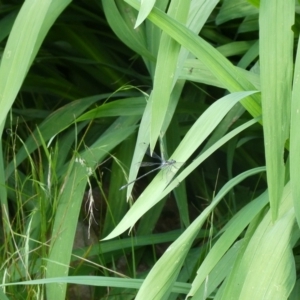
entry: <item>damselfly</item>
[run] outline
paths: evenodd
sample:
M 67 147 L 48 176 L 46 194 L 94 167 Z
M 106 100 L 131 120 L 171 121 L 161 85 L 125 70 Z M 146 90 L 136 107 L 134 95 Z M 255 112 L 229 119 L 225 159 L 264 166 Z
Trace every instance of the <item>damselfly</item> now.
M 143 167 L 146 166 L 152 166 L 159 165 L 157 168 L 153 169 L 145 174 L 128 183 L 127 184 L 122 186 L 120 189 L 121 190 L 132 184 L 140 179 L 157 170 L 164 169 L 169 169 L 169 167 L 174 166 L 176 163 L 176 161 L 172 159 L 171 160 L 163 161 L 159 156 L 154 153 L 153 153 L 155 157 L 161 160 L 161 162 L 160 163 L 144 162 L 139 165 Z

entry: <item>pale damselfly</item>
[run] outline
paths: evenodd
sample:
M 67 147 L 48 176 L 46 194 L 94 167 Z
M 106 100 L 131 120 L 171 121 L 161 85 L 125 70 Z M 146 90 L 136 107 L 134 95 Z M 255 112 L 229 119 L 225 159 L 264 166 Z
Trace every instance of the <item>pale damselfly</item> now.
M 141 167 L 150 166 L 160 165 L 156 168 L 155 168 L 139 177 L 123 186 L 118 190 L 121 190 L 134 183 L 142 178 L 155 171 L 162 169 L 169 169 L 169 167 L 174 166 L 176 163 L 176 161 L 172 159 L 165 161 L 160 158 L 157 154 L 153 153 L 153 156 L 156 158 L 160 159 L 161 161 L 160 163 L 146 162 L 142 162 L 140 165 Z

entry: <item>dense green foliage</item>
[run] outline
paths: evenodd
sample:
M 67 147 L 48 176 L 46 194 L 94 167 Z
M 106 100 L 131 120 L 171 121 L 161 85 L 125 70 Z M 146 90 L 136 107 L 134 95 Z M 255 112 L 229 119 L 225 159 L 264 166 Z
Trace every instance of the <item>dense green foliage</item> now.
M 300 100 L 299 76 L 300 68 L 298 41 L 300 22 L 298 2 L 287 0 L 263 1 L 237 0 L 160 0 L 156 1 L 118 0 L 75 0 L 19 1 L 2 1 L 0 13 L 0 125 L 1 138 L 0 157 L 1 243 L 0 254 L 2 287 L 0 299 L 206 299 L 299 299 L 300 185 L 298 181 L 300 158 L 299 118 Z M 133 184 L 125 185 L 161 165 L 154 156 L 153 151 L 172 164 L 148 174 Z M 141 161 L 157 163 L 154 167 L 139 168 Z

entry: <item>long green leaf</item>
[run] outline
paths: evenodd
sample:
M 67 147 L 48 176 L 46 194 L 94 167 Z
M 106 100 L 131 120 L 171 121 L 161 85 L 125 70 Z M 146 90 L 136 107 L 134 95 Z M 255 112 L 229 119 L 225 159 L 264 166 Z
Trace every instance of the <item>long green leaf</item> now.
M 253 233 L 240 261 L 237 268 L 235 268 L 223 294 L 221 299 L 226 299 L 229 297 L 236 299 L 271 299 L 286 299 L 294 286 L 295 280 L 295 265 L 292 253 L 293 242 L 299 238 L 299 230 L 294 226 L 295 222 L 295 216 L 291 194 L 290 185 L 286 184 L 279 212 L 279 216 L 275 223 L 272 222 L 272 215 L 271 210 L 266 214 Z
M 0 69 L 0 105 L 1 109 L 0 114 L 0 124 L 3 126 L 4 121 L 9 110 L 22 84 L 30 66 L 46 34 L 55 20 L 66 6 L 70 3 L 70 0 L 56 1 L 47 0 L 43 1 L 27 0 L 23 5 L 17 17 L 5 48 L 1 62 Z M 2 128 L 0 133 L 2 134 Z
M 263 123 L 268 185 L 273 222 L 276 219 L 284 185 L 285 168 L 284 163 L 284 150 L 286 141 L 289 136 L 291 95 L 291 91 L 293 68 L 293 32 L 291 27 L 294 23 L 295 5 L 295 0 L 278 0 L 274 1 L 262 0 L 260 4 L 260 44 L 260 51 L 261 83 L 262 97 Z
M 139 291 L 136 299 L 145 299 L 149 296 L 149 299 L 163 299 L 171 290 L 171 288 L 174 283 L 181 268 L 187 253 L 191 246 L 198 231 L 204 223 L 209 215 L 220 201 L 222 200 L 225 194 L 229 192 L 229 190 L 239 182 L 250 176 L 261 172 L 264 168 L 259 168 L 250 170 L 241 174 L 227 183 L 220 191 L 213 201 L 201 214 L 186 230 L 166 251 L 150 272 Z
M 68 273 L 75 233 L 84 192 L 88 179 L 100 160 L 101 162 L 109 151 L 131 134 L 135 124 L 140 117 L 122 117 L 116 120 L 107 130 L 92 146 L 79 156 L 74 158 L 66 167 L 65 175 L 65 179 L 62 185 L 61 191 L 55 216 L 55 220 L 52 235 L 52 239 L 48 264 L 47 265 L 47 278 L 53 277 L 66 276 Z M 49 285 L 47 289 L 47 294 L 49 299 L 65 300 L 66 286 L 65 284 L 57 288 L 57 285 Z
M 136 28 L 145 20 L 155 4 L 156 0 L 141 0 L 141 8 L 138 15 L 134 28 Z
M 148 19 L 162 29 L 205 64 L 206 66 L 219 81 L 231 92 L 254 90 L 254 86 L 246 79 L 244 75 L 235 68 L 230 61 L 225 58 L 221 53 L 197 35 L 175 20 L 169 17 L 154 7 L 148 17 Z M 261 115 L 260 96 L 254 94 L 242 100 L 241 103 L 253 117 L 257 117 Z M 135 0 L 124 0 L 137 9 L 139 8 L 139 3 Z
M 109 24 L 112 29 L 121 40 L 133 50 L 141 55 L 148 60 L 155 61 L 155 56 L 147 49 L 146 44 L 145 29 L 143 24 L 136 30 L 133 28 L 137 15 L 135 11 L 130 7 L 122 0 L 118 0 L 116 1 L 102 1 L 103 9 Z
M 209 107 L 197 121 L 190 130 L 175 151 L 171 158 L 179 162 L 185 162 L 215 128 L 226 114 L 236 103 L 254 92 L 241 92 L 228 95 L 222 98 Z M 163 172 L 160 172 L 141 195 L 121 221 L 116 227 L 105 239 L 110 239 L 117 236 L 122 233 L 127 229 L 134 226 L 135 222 L 146 212 L 160 200 L 163 193 L 168 184 L 171 179 L 163 178 Z M 170 185 L 173 189 L 179 182 L 175 179 Z M 173 176 L 179 170 L 174 168 Z M 171 191 L 167 188 L 168 192 Z
M 203 291 L 203 287 L 206 279 L 210 281 L 211 280 L 210 273 L 217 264 L 222 257 L 228 250 L 233 244 L 238 237 L 242 234 L 244 230 L 258 213 L 260 213 L 263 208 L 268 202 L 268 198 L 266 193 L 264 193 L 256 199 L 251 202 L 235 215 L 233 219 L 227 224 L 223 234 L 214 245 L 201 265 L 197 272 L 197 275 L 193 282 L 191 291 L 189 292 L 188 296 L 194 296 L 197 300 L 201 295 L 201 288 Z M 228 269 L 232 266 L 227 266 Z M 209 294 L 205 295 L 209 297 Z
M 174 83 L 177 63 L 181 46 L 167 34 L 164 31 L 161 36 L 153 85 L 153 90 L 150 96 L 152 104 L 150 130 L 150 148 L 153 150 L 160 134 L 162 134 L 162 126 L 167 113 L 171 94 Z M 170 4 L 168 14 L 179 22 L 185 23 L 188 15 L 190 1 L 173 0 Z
M 4 286 L 23 285 L 27 285 L 54 284 L 59 287 L 62 284 L 72 283 L 80 285 L 101 286 L 106 288 L 109 287 L 119 287 L 135 289 L 139 289 L 143 281 L 143 279 L 122 278 L 118 278 L 101 276 L 68 276 L 64 277 L 59 277 L 27 281 L 11 283 L 4 284 Z M 191 285 L 187 283 L 175 283 L 172 289 L 172 292 L 177 293 L 187 293 Z M 4 296 L 1 300 L 5 300 L 9 299 Z
M 25 145 L 19 150 L 14 159 L 14 160 L 9 163 L 6 169 L 6 179 L 10 176 L 16 167 L 31 153 L 39 147 L 41 143 L 38 132 L 39 130 L 45 142 L 46 142 L 67 128 L 76 121 L 80 121 L 82 119 L 76 120 L 84 110 L 97 101 L 105 99 L 109 97 L 122 96 L 127 95 L 122 93 L 117 95 L 106 94 L 98 95 L 77 100 L 73 102 L 62 107 L 48 116 L 39 126 L 38 130 L 34 130 L 32 134 L 28 138 L 25 142 Z M 98 116 L 94 110 L 92 114 L 86 113 L 82 118 L 84 120 L 90 120 Z M 107 117 L 110 113 L 106 110 L 106 106 L 102 107 L 101 105 L 100 111 L 106 111 L 106 115 Z M 115 107 L 108 104 L 108 109 Z
M 221 24 L 227 21 L 238 18 L 242 18 L 244 17 L 258 14 L 258 9 L 250 4 L 249 5 L 249 1 L 245 0 L 226 0 L 228 1 L 223 1 L 223 4 L 218 15 L 216 19 L 217 24 Z
M 0 133 L 1 141 L 5 122 L 7 115 L 19 91 L 27 73 L 48 31 L 56 19 L 70 2 L 70 0 L 47 0 L 43 1 L 27 0 L 22 6 L 15 21 L 2 56 L 0 67 L 0 120 Z M 2 156 L 3 152 L 1 142 L 0 160 L 0 200 L 3 207 L 3 212 L 8 211 L 7 200 L 7 193 L 5 183 L 5 179 L 4 160 Z M 2 215 L 5 220 L 7 215 Z
M 290 144 L 290 162 L 291 160 L 290 169 L 290 176 L 292 193 L 297 221 L 300 226 L 300 187 L 299 183 L 300 171 L 299 164 L 300 166 L 300 141 L 299 136 L 300 120 L 299 116 L 300 108 L 300 80 L 300 38 L 298 42 L 296 61 L 295 65 L 292 96 L 291 117 L 291 121 Z

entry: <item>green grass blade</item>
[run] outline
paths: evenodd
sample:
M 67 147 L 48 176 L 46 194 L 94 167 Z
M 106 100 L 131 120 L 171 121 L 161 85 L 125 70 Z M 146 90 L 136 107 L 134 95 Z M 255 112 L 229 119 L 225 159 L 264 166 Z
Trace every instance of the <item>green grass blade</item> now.
M 276 220 L 277 215 L 284 184 L 285 169 L 283 156 L 286 141 L 289 137 L 290 115 L 291 91 L 293 68 L 293 32 L 291 28 L 294 23 L 295 5 L 295 0 L 277 0 L 272 2 L 264 0 L 260 4 L 260 56 L 261 78 L 263 120 L 264 137 L 266 157 L 268 187 L 273 221 Z
M 213 10 L 216 6 L 218 2 L 218 0 L 206 1 L 200 0 L 202 1 L 191 1 L 189 15 L 188 13 L 188 18 L 186 22 L 186 26 L 193 32 L 197 34 L 200 32 L 204 25 L 207 21 Z M 174 78 L 177 80 L 178 76 L 180 73 L 186 60 L 189 55 L 189 51 L 185 48 L 182 47 L 178 58 L 176 73 Z M 153 26 L 155 26 L 154 23 Z
M 139 12 L 138 15 L 134 28 L 136 28 L 145 20 L 152 9 L 154 7 L 156 0 L 142 0 L 141 3 L 141 7 Z
M 78 116 L 91 105 L 97 101 L 108 98 L 112 94 L 105 94 L 103 95 L 98 95 L 77 100 L 73 102 L 62 107 L 58 110 L 49 115 L 39 126 L 39 130 L 41 134 L 46 142 L 67 128 L 75 122 L 77 116 Z M 11 161 L 8 165 L 6 169 L 6 177 L 8 178 L 12 173 L 17 166 L 31 153 L 41 145 L 41 144 L 37 128 L 28 138 L 25 142 L 26 147 L 22 147 L 18 152 L 15 157 L 15 161 Z
M 116 120 L 98 140 L 89 148 L 67 164 L 65 172 L 64 180 L 59 198 L 52 235 L 52 239 L 48 264 L 47 265 L 47 278 L 53 277 L 66 276 L 68 273 L 76 227 L 78 221 L 78 217 L 85 188 L 90 174 L 98 164 L 106 157 L 110 150 L 114 148 L 118 143 L 129 136 L 132 132 L 130 125 L 135 124 L 139 118 L 136 117 L 124 117 Z M 49 285 L 47 289 L 47 294 L 49 299 L 54 299 L 61 300 L 65 299 L 66 285 L 61 285 L 58 289 L 57 285 Z
M 150 130 L 150 149 L 153 150 L 160 135 L 162 130 L 163 123 L 167 113 L 170 100 L 170 96 L 174 85 L 177 63 L 181 47 L 176 41 L 167 34 L 164 31 L 161 36 L 154 79 L 153 90 L 150 96 L 152 102 Z M 170 4 L 168 14 L 179 22 L 184 23 L 186 22 L 189 10 L 189 5 L 190 1 L 173 0 Z
M 255 92 L 241 92 L 228 95 L 220 99 L 208 108 L 189 131 L 175 151 L 171 158 L 178 162 L 186 162 L 188 159 L 220 122 L 229 110 L 240 100 Z M 110 239 L 117 236 L 122 233 L 127 229 L 133 227 L 136 221 L 146 212 L 159 201 L 161 195 L 168 184 L 168 180 L 162 180 L 163 174 L 162 170 L 154 179 L 134 204 L 133 206 L 116 227 L 105 239 Z M 179 182 L 175 180 L 170 184 L 174 188 Z M 175 169 L 174 174 L 179 170 Z
M 245 0 L 231 0 L 227 1 L 224 1 L 216 20 L 216 24 L 221 24 L 230 20 L 258 14 L 258 9 L 250 4 L 249 5 L 249 1 Z
M 123 116 L 142 115 L 145 109 L 146 102 L 144 97 L 137 97 L 133 98 L 129 98 L 120 100 L 116 100 L 112 102 L 104 104 L 94 109 L 92 109 L 80 116 L 76 121 L 92 120 L 98 118 L 112 116 Z
M 150 128 L 151 112 L 151 104 L 150 99 L 148 99 L 146 107 L 143 114 L 138 133 L 138 135 L 134 152 L 131 164 L 129 173 L 128 182 L 130 182 L 136 179 L 138 173 L 139 167 L 139 163 L 142 161 L 145 154 L 147 150 L 147 146 L 149 145 Z M 133 184 L 128 186 L 126 194 L 128 200 L 131 196 L 132 191 L 133 187 Z
M 17 17 L 5 48 L 1 62 L 0 69 L 0 76 L 2 79 L 0 82 L 0 104 L 1 108 L 0 115 L 0 124 L 3 124 L 7 114 L 22 84 L 30 66 L 40 46 L 43 39 L 55 20 L 66 6 L 70 3 L 70 0 L 57 1 L 52 1 L 48 0 L 43 2 L 31 0 L 27 0 L 23 5 Z
M 285 187 L 277 221 L 273 225 L 271 210 L 266 214 L 252 235 L 238 267 L 234 269 L 234 273 L 228 282 L 223 298 L 232 297 L 236 299 L 286 299 L 294 286 L 295 280 L 295 263 L 292 254 L 292 240 L 298 239 L 299 233 L 295 226 L 295 218 L 291 194 L 290 186 L 289 184 Z
M 130 204 L 125 200 L 126 196 L 126 190 L 119 191 L 120 187 L 125 184 L 124 179 L 124 174 L 120 170 L 120 162 L 126 166 L 131 164 L 130 163 L 136 140 L 135 139 L 135 135 L 133 134 L 122 143 L 114 152 L 114 156 L 117 157 L 119 161 L 113 160 L 111 171 L 109 190 L 107 201 L 108 209 L 107 207 L 106 213 L 105 222 L 101 231 L 101 236 L 104 237 L 112 231 L 126 213 Z
M 196 293 L 193 297 L 188 299 L 208 299 L 209 295 L 218 288 L 231 270 L 231 267 L 234 263 L 242 245 L 241 241 L 238 241 L 232 246 L 218 262 L 215 267 L 214 267 L 205 281 L 199 288 Z M 192 287 L 193 289 L 193 284 Z
M 122 278 L 118 278 L 101 276 L 70 276 L 66 277 L 60 277 L 44 279 L 40 279 L 29 281 L 18 282 L 5 284 L 5 286 L 19 285 L 52 284 L 58 285 L 62 284 L 71 283 L 82 285 L 86 285 L 108 287 L 120 287 L 134 289 L 139 289 L 143 281 L 143 279 Z M 177 293 L 187 293 L 191 285 L 187 283 L 175 283 L 172 289 L 172 292 Z M 7 297 L 1 299 L 7 300 Z
M 209 282 L 211 279 L 210 273 L 217 264 L 242 233 L 249 224 L 256 216 L 266 206 L 268 202 L 268 198 L 266 194 L 263 194 L 251 202 L 235 215 L 232 220 L 228 222 L 223 230 L 224 233 L 222 235 L 214 245 L 208 254 L 198 270 L 197 275 L 192 284 L 192 288 L 188 295 L 189 296 L 194 296 L 196 299 L 202 295 L 200 293 L 204 286 L 206 278 Z M 228 269 L 232 266 L 228 265 L 227 267 Z M 209 297 L 209 294 L 205 295 Z
M 208 68 L 205 64 L 197 59 L 187 59 L 185 62 L 180 74 L 179 79 L 183 79 L 191 81 L 198 82 L 217 87 L 226 88 L 226 86 L 219 80 L 213 74 Z M 256 89 L 260 90 L 260 76 L 252 72 L 236 67 L 238 72 L 242 72 L 242 73 L 249 82 L 251 82 Z
M 232 64 L 229 60 L 228 60 L 217 50 L 197 35 L 175 20 L 169 17 L 154 7 L 148 17 L 148 19 L 162 29 L 205 64 L 206 66 L 221 83 L 231 92 L 254 90 L 254 86 L 247 80 L 243 73 L 239 72 Z M 252 116 L 256 117 L 261 115 L 260 96 L 258 95 L 252 95 L 240 101 L 242 104 Z M 139 8 L 139 3 L 134 0 L 124 0 L 137 9 Z
M 0 189 L 0 201 L 2 209 L 2 219 L 5 220 L 6 220 L 8 215 L 7 214 L 9 210 L 7 198 L 7 191 L 6 186 L 1 184 Z M 3 152 L 2 148 L 3 144 L 1 139 L 0 144 L 0 181 L 1 183 L 5 183 L 6 182 L 5 178 L 5 174 L 4 169 L 5 171 L 5 166 L 3 158 Z M 3 231 L 7 234 L 9 234 L 9 225 L 8 227 L 9 222 L 3 222 Z
M 163 33 L 161 39 L 154 79 L 154 87 L 151 96 L 151 100 L 153 101 L 152 110 L 152 116 L 150 142 L 151 150 L 153 148 L 160 134 L 165 132 L 167 128 L 165 124 L 169 122 L 165 119 L 172 117 L 170 105 L 173 105 L 170 98 L 171 92 L 178 77 L 188 54 L 187 50 L 179 47 L 178 43 L 171 38 L 165 33 Z M 190 8 L 187 1 L 173 1 L 167 14 L 171 17 L 181 23 L 186 23 L 189 28 L 194 32 L 198 33 L 208 18 L 211 12 L 217 3 L 213 1 L 208 2 L 204 1 L 192 2 Z
M 187 253 L 191 246 L 198 231 L 216 206 L 230 190 L 232 188 L 238 183 L 250 176 L 261 172 L 262 168 L 257 168 L 243 173 L 229 181 L 220 191 L 213 201 L 201 214 L 185 231 L 166 251 L 159 261 L 154 266 L 145 280 L 138 293 L 136 299 L 145 299 L 149 296 L 149 299 L 164 299 L 169 292 L 177 277 Z
M 8 113 L 12 106 L 35 56 L 46 34 L 55 20 L 60 14 L 65 7 L 69 4 L 70 0 L 57 1 L 52 1 L 48 0 L 44 1 L 27 0 L 23 4 L 13 25 L 1 59 L 0 70 L 0 123 L 0 132 L 1 140 L 6 118 Z M 3 205 L 2 217 L 5 221 L 2 223 L 10 224 L 6 213 L 7 202 L 6 200 L 7 194 L 5 182 L 5 171 L 2 154 L 3 149 L 1 143 L 0 176 L 0 191 L 1 201 Z M 15 16 L 11 15 L 12 19 Z
M 293 85 L 292 97 L 291 114 L 291 121 L 290 144 L 290 162 L 291 160 L 290 169 L 290 175 L 292 195 L 294 203 L 295 211 L 296 216 L 298 224 L 300 224 L 300 187 L 299 183 L 300 171 L 299 167 L 300 163 L 300 141 L 299 136 L 300 120 L 299 116 L 300 108 L 300 80 L 299 82 L 300 74 L 300 39 L 298 42 L 296 61 L 295 64 L 294 78 Z
M 269 230 L 260 242 L 260 248 L 255 253 L 256 258 L 249 269 L 254 271 L 247 277 L 246 282 L 240 297 L 242 299 L 273 299 L 287 299 L 294 285 L 296 278 L 295 264 L 290 243 L 291 232 L 294 225 L 294 210 L 291 209 Z M 262 265 L 264 269 L 263 274 L 261 270 Z M 280 235 L 281 239 L 277 239 Z M 256 288 L 252 289 L 254 285 Z
M 73 245 L 77 222 L 88 175 L 85 169 L 79 163 L 75 164 L 75 159 L 68 165 L 70 166 L 69 171 L 66 175 L 59 199 L 59 204 L 56 211 L 51 243 L 47 265 L 46 277 L 49 278 L 68 275 L 70 258 Z M 61 300 L 65 299 L 66 291 L 66 284 L 62 284 L 58 289 L 56 284 L 49 284 L 47 287 L 47 298 Z
M 176 180 L 172 181 L 160 196 L 160 199 L 164 197 L 170 193 L 177 185 L 178 183 L 176 182 L 180 182 L 183 180 L 193 171 L 206 159 L 211 155 L 219 148 L 238 134 L 249 127 L 254 124 L 259 120 L 255 119 L 250 121 L 249 121 L 235 129 L 230 132 L 224 136 L 208 149 L 200 155 L 186 168 L 176 177 Z
M 256 60 L 259 54 L 259 43 L 257 40 L 249 49 L 245 55 L 244 55 L 240 61 L 239 60 L 238 66 L 244 69 L 246 69 L 250 64 Z
M 123 1 L 104 1 L 102 3 L 105 14 L 109 24 L 115 33 L 120 39 L 122 41 L 137 53 L 138 53 L 148 60 L 155 61 L 155 56 L 147 49 L 146 44 L 145 30 L 143 25 L 136 30 L 133 28 L 137 15 L 135 11 Z
M 147 19 L 146 18 L 145 23 L 146 40 L 148 49 L 155 57 L 155 61 L 150 61 L 147 65 L 149 74 L 152 80 L 154 77 L 155 72 L 157 55 L 160 43 L 161 36 L 162 32 L 160 29 Z M 166 10 L 169 4 L 169 0 L 161 0 L 156 2 L 154 6 L 163 11 L 167 11 Z

